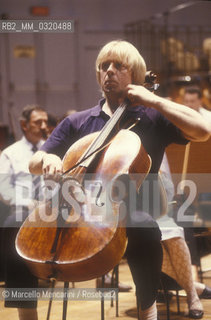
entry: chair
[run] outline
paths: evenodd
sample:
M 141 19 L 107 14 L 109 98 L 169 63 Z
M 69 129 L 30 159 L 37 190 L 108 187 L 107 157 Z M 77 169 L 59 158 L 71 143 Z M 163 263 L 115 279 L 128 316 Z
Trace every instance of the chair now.
M 116 289 L 118 288 L 119 278 L 119 265 L 115 266 L 112 272 L 112 288 Z M 67 309 L 68 301 L 65 297 L 63 300 L 63 305 L 62 320 L 66 320 L 67 313 Z M 51 309 L 53 300 L 51 295 L 48 307 L 47 316 L 46 320 L 50 320 Z M 101 299 L 101 320 L 103 320 L 105 319 L 104 312 L 104 298 L 102 294 Z M 118 290 L 116 290 L 115 301 L 116 299 L 116 317 L 118 317 Z M 69 282 L 64 282 L 64 291 L 68 290 L 69 288 Z M 51 291 L 53 291 L 55 287 L 55 280 L 52 280 L 51 287 Z M 103 289 L 104 285 L 105 276 L 102 276 L 102 287 Z M 111 296 L 111 307 L 113 307 L 113 296 Z M 72 287 L 75 288 L 75 284 L 76 283 L 72 282 Z
M 119 315 L 118 313 L 119 309 L 119 297 L 118 292 L 119 274 L 119 264 L 115 266 L 112 272 L 112 283 L 111 281 L 112 288 L 116 289 L 116 293 L 115 297 L 116 303 L 116 317 L 120 316 Z M 101 302 L 101 320 L 104 320 L 104 299 L 102 295 Z M 113 307 L 114 306 L 113 301 L 113 296 L 111 296 L 111 307 Z M 102 289 L 104 286 L 104 276 L 102 276 Z
M 179 290 L 183 290 L 182 289 L 174 279 L 170 277 L 166 274 L 162 272 L 161 275 L 161 279 L 160 290 L 163 290 L 165 298 L 166 306 L 166 316 L 167 320 L 170 320 L 170 302 L 169 295 L 170 297 L 169 291 L 173 290 L 176 291 L 177 312 L 178 316 L 180 313 L 180 307 L 179 294 Z
M 207 223 L 209 224 L 210 222 L 210 228 L 211 226 L 211 193 L 200 193 L 198 196 L 198 209 L 199 217 L 202 219 L 205 224 Z
M 198 201 L 197 208 L 199 218 L 202 220 L 203 224 L 203 228 L 198 229 L 198 232 L 194 233 L 197 240 L 197 246 L 198 254 L 200 258 L 205 255 L 209 253 L 211 253 L 211 193 L 200 193 L 198 196 Z M 201 259 L 199 259 L 199 271 L 200 281 L 203 282 L 204 278 L 204 273 L 210 271 L 211 271 L 211 268 L 205 269 L 207 270 L 202 270 L 201 261 Z

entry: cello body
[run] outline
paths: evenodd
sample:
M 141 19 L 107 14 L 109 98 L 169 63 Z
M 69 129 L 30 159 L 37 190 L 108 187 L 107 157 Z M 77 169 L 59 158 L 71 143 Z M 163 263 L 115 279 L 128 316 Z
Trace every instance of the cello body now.
M 78 203 L 75 210 L 74 204 L 69 210 L 68 219 L 60 224 L 58 222 L 61 215 L 61 206 L 52 206 L 52 201 L 48 200 L 40 204 L 27 218 L 20 229 L 16 239 L 16 248 L 18 253 L 26 262 L 34 275 L 39 278 L 46 279 L 54 278 L 60 281 L 86 281 L 103 275 L 111 270 L 121 259 L 125 251 L 127 243 L 125 223 L 125 216 L 121 214 L 121 199 L 117 200 L 118 179 L 123 175 L 134 175 L 137 190 L 150 170 L 151 160 L 144 149 L 140 139 L 134 132 L 127 130 L 120 130 L 97 155 L 90 165 L 90 159 L 81 163 L 80 166 L 70 171 L 68 175 L 78 182 L 79 192 L 74 193 L 74 200 Z M 63 168 L 64 172 L 79 162 L 84 152 L 96 138 L 99 132 L 88 135 L 80 139 L 69 148 L 63 160 Z M 71 187 L 74 180 L 70 180 Z

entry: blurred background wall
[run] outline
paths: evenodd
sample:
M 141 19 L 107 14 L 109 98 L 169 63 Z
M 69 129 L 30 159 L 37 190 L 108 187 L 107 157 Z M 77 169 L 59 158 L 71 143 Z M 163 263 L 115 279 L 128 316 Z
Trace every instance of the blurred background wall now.
M 15 131 L 16 139 L 20 136 L 18 117 L 23 106 L 33 103 L 38 103 L 44 107 L 51 113 L 60 117 L 69 109 L 81 110 L 94 105 L 101 96 L 95 77 L 95 60 L 100 47 L 109 41 L 118 38 L 127 39 L 135 44 L 146 59 L 148 68 L 156 72 L 161 85 L 160 94 L 174 96 L 175 100 L 179 99 L 180 89 L 183 84 L 191 81 L 199 83 L 205 90 L 208 108 L 210 107 L 211 35 L 211 1 L 153 0 L 44 0 L 1 0 L 0 7 L 0 18 L 13 20 L 30 19 L 70 19 L 75 21 L 75 33 L 0 33 L 0 121 L 9 125 L 11 129 Z M 33 7 L 45 7 L 45 14 L 35 16 L 31 13 Z

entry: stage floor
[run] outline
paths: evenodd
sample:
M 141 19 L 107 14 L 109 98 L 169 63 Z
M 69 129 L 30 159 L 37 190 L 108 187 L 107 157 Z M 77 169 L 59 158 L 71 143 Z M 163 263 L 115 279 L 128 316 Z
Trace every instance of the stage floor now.
M 134 287 L 127 263 L 123 261 L 120 265 L 119 272 L 120 281 L 127 284 L 130 284 L 133 288 L 130 292 L 124 293 L 119 293 L 119 319 L 124 320 L 137 319 L 136 300 Z M 68 300 L 67 320 L 79 320 L 83 319 L 90 320 L 101 319 L 101 304 L 100 300 L 90 301 L 85 300 L 81 301 Z M 171 320 L 185 320 L 189 319 L 184 315 L 187 311 L 186 298 L 181 290 L 180 304 L 181 314 L 177 316 L 176 298 L 174 295 L 170 303 L 171 316 Z M 0 302 L 0 319 L 5 320 L 18 320 L 17 309 L 5 308 L 2 300 Z M 50 320 L 62 320 L 62 301 L 53 301 Z M 104 309 L 105 311 L 105 320 L 109 320 L 116 319 L 115 312 L 115 302 L 113 307 L 111 307 L 110 300 L 106 300 Z M 48 301 L 38 301 L 38 310 L 39 320 L 42 320 L 46 319 L 48 306 Z M 204 320 L 211 320 L 211 300 L 201 300 L 204 307 Z M 95 288 L 95 280 L 85 282 L 75 283 L 75 288 Z M 158 308 L 160 320 L 166 319 L 166 306 L 162 303 L 158 303 Z M 211 268 L 211 254 L 202 259 L 202 268 L 204 269 Z M 211 286 L 211 270 L 205 274 L 204 283 Z M 56 286 L 60 288 L 63 284 L 59 282 Z M 41 287 L 43 287 L 45 283 L 41 283 Z

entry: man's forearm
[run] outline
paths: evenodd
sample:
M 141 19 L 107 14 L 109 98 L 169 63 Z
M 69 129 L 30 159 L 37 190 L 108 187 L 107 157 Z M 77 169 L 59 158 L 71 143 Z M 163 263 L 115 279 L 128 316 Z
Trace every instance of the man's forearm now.
M 158 96 L 149 91 L 142 86 L 132 85 L 128 85 L 127 89 L 128 91 L 128 96 L 134 105 L 140 104 L 157 110 L 182 131 L 185 137 L 193 141 L 206 141 L 210 136 L 210 131 L 208 123 L 198 112 L 186 106 L 176 103 L 164 98 Z
M 155 104 L 154 103 L 154 107 L 159 111 L 169 120 L 181 130 L 186 138 L 193 141 L 205 141 L 209 138 L 210 134 L 208 123 L 205 120 L 198 112 L 190 108 L 180 104 L 173 102 L 161 97 L 156 97 L 158 98 Z

